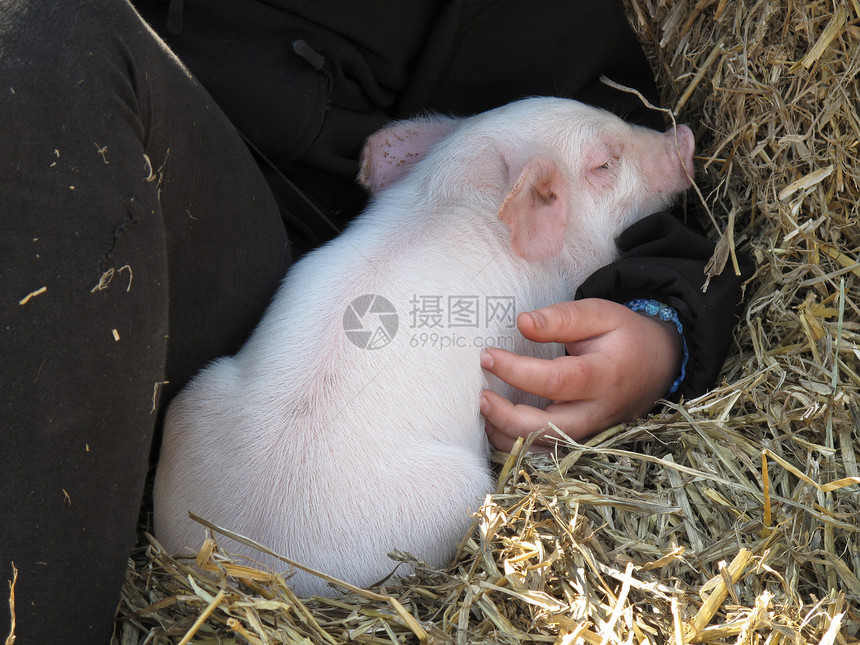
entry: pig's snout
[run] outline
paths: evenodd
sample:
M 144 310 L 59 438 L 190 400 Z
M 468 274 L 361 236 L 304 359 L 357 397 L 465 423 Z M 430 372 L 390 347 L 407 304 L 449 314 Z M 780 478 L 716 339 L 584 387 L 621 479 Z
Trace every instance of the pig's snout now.
M 645 210 L 652 212 L 664 208 L 673 202 L 676 196 L 692 186 L 694 173 L 693 158 L 695 142 L 692 130 L 683 124 L 662 133 L 645 128 L 635 131 L 638 136 L 634 137 L 633 154 L 638 157 L 638 168 L 642 182 L 643 197 L 648 196 L 641 204 Z
M 693 156 L 695 148 L 695 138 L 691 129 L 685 125 L 678 125 L 676 129 L 672 128 L 664 133 L 668 143 L 670 159 L 678 160 L 679 171 L 683 177 L 683 183 L 685 189 L 692 185 L 692 180 L 694 176 L 694 169 Z

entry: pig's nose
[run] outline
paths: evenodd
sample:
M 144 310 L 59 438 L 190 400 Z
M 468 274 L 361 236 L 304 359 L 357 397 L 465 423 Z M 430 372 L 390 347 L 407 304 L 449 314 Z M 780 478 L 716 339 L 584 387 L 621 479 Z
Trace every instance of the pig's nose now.
M 679 151 L 685 167 L 690 177 L 694 176 L 693 154 L 695 149 L 695 139 L 692 131 L 687 125 L 677 125 L 677 129 L 670 129 L 665 134 L 672 142 L 672 154 L 676 154 Z

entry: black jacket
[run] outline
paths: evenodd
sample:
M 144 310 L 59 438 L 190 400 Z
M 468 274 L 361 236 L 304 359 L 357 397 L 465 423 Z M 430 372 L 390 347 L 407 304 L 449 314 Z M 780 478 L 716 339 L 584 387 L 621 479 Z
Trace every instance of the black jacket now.
M 662 114 L 645 108 L 637 97 L 611 88 L 599 80 L 600 75 L 636 89 L 656 103 L 653 75 L 619 3 L 605 0 L 539 0 L 527 3 L 516 0 L 316 0 L 135 0 L 138 9 L 207 88 L 253 148 L 280 205 L 295 257 L 333 237 L 364 206 L 365 196 L 354 180 L 363 139 L 388 121 L 432 110 L 464 117 L 532 94 L 566 96 L 609 109 L 630 121 L 662 130 Z M 663 212 L 637 223 L 621 236 L 622 259 L 587 279 L 577 296 L 606 298 L 622 302 L 632 298 L 655 298 L 675 307 L 683 324 L 690 353 L 688 376 L 678 395 L 695 396 L 712 385 L 722 364 L 741 305 L 741 283 L 753 271 L 749 258 L 742 258 L 743 277 L 726 270 L 703 293 L 704 271 L 714 243 Z

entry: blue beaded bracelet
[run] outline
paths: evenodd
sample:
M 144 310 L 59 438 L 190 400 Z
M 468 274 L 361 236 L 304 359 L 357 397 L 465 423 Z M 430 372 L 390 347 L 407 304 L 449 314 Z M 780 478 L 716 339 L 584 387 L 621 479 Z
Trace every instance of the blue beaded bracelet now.
M 623 304 L 635 312 L 642 313 L 650 317 L 656 317 L 663 321 L 673 323 L 681 337 L 683 346 L 683 355 L 680 373 L 678 377 L 673 383 L 668 393 L 670 395 L 676 392 L 686 377 L 686 368 L 689 357 L 689 352 L 683 330 L 683 326 L 679 319 L 676 311 L 671 307 L 658 301 L 651 299 L 633 299 Z

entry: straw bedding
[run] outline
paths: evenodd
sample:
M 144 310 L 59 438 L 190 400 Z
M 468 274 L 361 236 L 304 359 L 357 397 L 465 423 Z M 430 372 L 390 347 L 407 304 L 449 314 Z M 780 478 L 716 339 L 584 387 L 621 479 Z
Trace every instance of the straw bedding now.
M 722 244 L 712 270 L 732 270 L 735 247 L 755 256 L 759 270 L 746 287 L 747 309 L 718 387 L 699 399 L 666 406 L 651 418 L 611 429 L 582 446 L 571 442 L 557 456 L 499 455 L 499 489 L 483 506 L 449 570 L 433 570 L 419 563 L 412 579 L 391 578 L 373 592 L 350 591 L 334 599 L 298 600 L 281 577 L 236 564 L 207 540 L 195 562 L 171 558 L 149 537 L 131 558 L 114 643 L 480 643 L 484 642 L 609 643 L 857 643 L 860 632 L 860 478 L 856 452 L 860 447 L 860 225 L 856 214 L 860 183 L 857 73 L 860 69 L 860 1 L 628 0 L 630 17 L 649 54 L 663 92 L 662 101 L 695 130 L 699 144 L 697 183 L 702 196 L 688 199 L 689 216 L 699 217 Z

